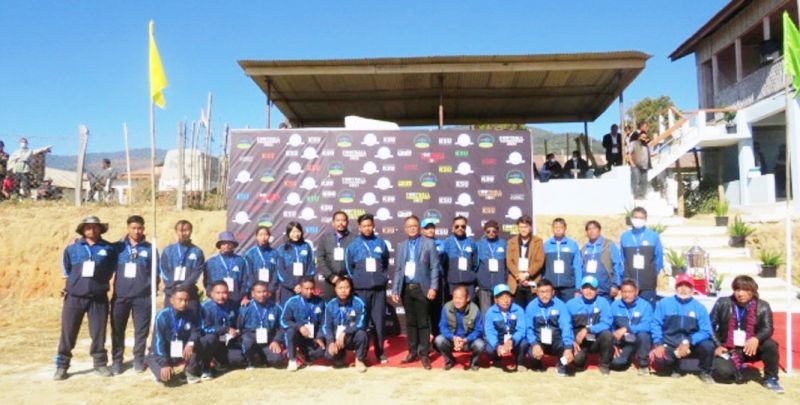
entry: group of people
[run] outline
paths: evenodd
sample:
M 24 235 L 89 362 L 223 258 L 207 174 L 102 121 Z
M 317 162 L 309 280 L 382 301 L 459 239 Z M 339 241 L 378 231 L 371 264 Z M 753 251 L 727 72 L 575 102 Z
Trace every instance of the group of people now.
M 34 150 L 29 148 L 29 144 L 27 139 L 23 137 L 19 141 L 19 148 L 9 155 L 5 150 L 5 145 L 3 141 L 0 141 L 0 199 L 9 199 L 16 195 L 22 197 L 27 196 L 31 194 L 31 178 L 33 162 L 33 158 L 37 155 L 46 153 L 50 151 L 49 147 Z M 33 194 L 38 196 L 38 192 Z
M 770 305 L 758 299 L 757 284 L 747 276 L 736 277 L 733 297 L 721 298 L 710 315 L 694 297 L 691 277 L 678 276 L 675 297 L 658 298 L 655 285 L 662 266 L 662 249 L 658 234 L 646 227 L 647 213 L 642 207 L 632 211 L 632 228 L 622 235 L 619 246 L 603 236 L 597 220 L 585 224 L 588 241 L 582 248 L 567 235 L 567 222 L 560 217 L 552 222 L 552 237 L 545 241 L 534 235 L 532 217 L 525 215 L 516 220 L 517 233 L 508 240 L 501 238 L 498 222 L 486 220 L 480 240 L 467 237 L 468 218 L 454 217 L 450 236 L 436 240 L 434 222 L 410 216 L 403 220 L 404 239 L 392 250 L 376 233 L 372 214 L 357 217 L 358 233 L 350 233 L 348 215 L 340 210 L 331 217 L 332 232 L 321 237 L 315 252 L 305 239 L 301 223 L 288 223 L 283 246 L 271 247 L 271 229 L 260 226 L 255 233 L 256 245 L 237 255 L 238 243 L 231 232 L 219 233 L 216 255 L 206 260 L 201 249 L 191 242 L 192 224 L 182 219 L 175 226 L 177 242 L 165 247 L 157 264 L 164 287 L 164 308 L 157 315 L 149 353 L 145 355 L 145 342 L 149 332 L 152 246 L 144 239 L 144 221 L 139 215 L 128 218 L 126 237 L 112 244 L 101 237 L 109 228 L 96 217 L 86 217 L 76 229 L 81 237 L 64 250 L 65 298 L 55 380 L 65 379 L 83 316 L 88 313 L 95 372 L 106 377 L 123 372 L 124 333 L 130 316 L 134 324 L 133 370 L 143 372 L 148 366 L 158 382 L 167 383 L 176 379 L 175 367 L 183 361 L 187 383 L 209 379 L 231 367 L 282 366 L 291 371 L 324 357 L 338 367 L 344 366 L 347 351 L 354 351 L 354 367 L 366 372 L 368 349 L 372 344 L 376 363 L 386 363 L 384 327 L 387 300 L 404 306 L 408 352 L 402 363 L 420 362 L 430 370 L 431 339 L 445 360 L 445 371 L 456 366 L 455 352 L 471 352 L 466 370 L 478 370 L 480 357 L 485 352 L 496 366 L 511 371 L 530 369 L 541 371 L 555 359 L 557 375 L 567 375 L 586 368 L 588 353 L 598 353 L 600 373 L 627 369 L 635 361 L 641 375 L 648 375 L 651 355 L 657 370 L 680 373 L 679 359 L 698 357 L 702 381 L 740 381 L 745 364 L 759 358 L 765 363 L 765 385 L 778 392 L 777 345 L 773 340 Z M 104 343 L 109 310 L 111 314 L 112 364 L 109 370 Z M 197 284 L 201 275 L 207 300 L 200 304 Z M 113 279 L 114 292 L 109 305 L 107 293 Z M 323 285 L 318 296 L 314 277 Z M 392 258 L 396 271 L 389 272 Z

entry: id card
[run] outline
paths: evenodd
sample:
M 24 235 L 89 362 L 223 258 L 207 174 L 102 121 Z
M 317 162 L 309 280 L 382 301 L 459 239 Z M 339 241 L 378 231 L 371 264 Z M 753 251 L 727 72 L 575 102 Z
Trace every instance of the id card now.
M 597 272 L 597 260 L 592 259 L 587 261 L 586 270 L 587 273 L 589 273 L 593 274 Z
M 82 274 L 81 272 L 82 277 L 92 277 L 94 276 L 95 266 L 95 262 L 90 260 L 83 262 L 82 269 Z
M 541 342 L 542 344 L 551 345 L 552 343 L 552 329 L 549 327 L 543 327 L 540 332 L 541 336 Z
M 172 340 L 170 344 L 170 357 L 175 358 L 182 358 L 183 356 L 183 342 L 179 340 Z
M 366 258 L 365 267 L 366 272 L 371 273 L 377 272 L 376 271 L 376 267 L 377 267 L 376 263 L 376 259 L 372 257 L 368 257 L 370 258 Z
M 458 270 L 461 271 L 467 271 L 468 267 L 468 261 L 466 257 L 459 257 L 458 260 Z
M 293 265 L 292 272 L 293 276 L 297 276 L 298 277 L 303 275 L 303 263 L 299 262 L 294 262 Z
M 175 266 L 173 277 L 174 281 L 184 281 L 186 278 L 186 267 L 184 266 L 177 266 L 176 268 Z
M 315 335 L 315 325 L 312 323 L 308 323 L 304 325 L 308 331 L 309 333 L 309 338 L 313 339 Z
M 554 273 L 557 274 L 564 274 L 565 272 L 565 265 L 563 260 L 559 259 L 558 259 L 553 262 Z
M 416 271 L 416 263 L 414 262 L 406 262 L 405 264 L 404 271 L 404 275 L 410 279 L 413 279 L 415 275 Z
M 265 268 L 260 268 L 258 271 L 258 280 L 261 281 L 265 282 L 269 282 L 270 277 L 270 273 L 269 269 Z
M 518 268 L 520 272 L 526 272 L 528 271 L 529 263 L 529 259 L 526 257 L 520 257 L 518 263 Z
M 268 342 L 268 329 L 263 327 L 261 327 L 256 329 L 256 343 L 259 344 L 267 344 Z
M 596 335 L 592 333 L 587 333 L 585 337 L 586 341 L 591 342 L 597 341 L 596 340 Z
M 499 263 L 498 259 L 497 259 L 491 258 L 493 259 L 489 259 L 488 263 L 489 271 L 492 272 L 498 272 L 499 270 Z
M 742 347 L 745 346 L 746 340 L 746 334 L 745 330 L 737 329 L 733 331 L 733 336 L 734 346 L 738 347 Z
M 645 262 L 644 255 L 638 253 L 633 255 L 633 268 L 639 270 L 643 270 L 645 267 Z
M 233 292 L 235 288 L 235 284 L 233 278 L 229 277 L 224 277 L 224 279 L 223 279 L 228 286 L 229 292 Z
M 136 263 L 132 263 L 128 262 L 129 263 L 125 263 L 124 274 L 124 278 L 135 278 L 136 276 Z
M 338 325 L 336 328 L 336 337 L 338 338 L 344 335 L 345 335 L 345 333 L 346 327 L 343 325 Z
M 344 259 L 344 248 L 340 247 L 335 247 L 334 250 L 334 260 L 337 261 L 343 261 Z

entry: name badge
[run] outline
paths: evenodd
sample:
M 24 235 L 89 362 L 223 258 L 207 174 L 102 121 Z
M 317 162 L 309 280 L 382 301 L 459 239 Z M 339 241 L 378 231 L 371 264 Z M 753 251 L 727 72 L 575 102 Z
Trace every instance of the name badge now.
M 83 263 L 82 270 L 82 277 L 92 277 L 94 276 L 95 266 L 95 262 L 90 260 L 88 260 Z
M 345 329 L 346 329 L 344 325 L 338 325 L 336 328 L 336 337 L 338 338 L 344 335 L 345 335 Z
M 228 286 L 229 292 L 233 292 L 235 289 L 235 284 L 233 278 L 229 277 L 224 277 L 224 279 L 223 279 Z
M 293 264 L 293 268 L 292 272 L 293 276 L 297 276 L 298 277 L 303 275 L 303 263 L 299 262 L 294 262 Z
M 270 273 L 269 269 L 265 268 L 260 268 L 258 271 L 258 277 L 259 281 L 268 282 L 269 282 L 270 277 Z
M 518 270 L 522 272 L 528 272 L 529 264 L 529 259 L 526 257 L 520 257 L 518 263 Z
M 184 266 L 178 266 L 174 268 L 174 273 L 173 277 L 174 281 L 184 281 L 186 278 L 186 267 Z
M 458 260 L 458 270 L 463 271 L 467 271 L 468 267 L 468 261 L 466 257 L 459 257 Z
M 415 277 L 416 271 L 416 263 L 412 261 L 413 262 L 407 262 L 405 263 L 404 272 L 405 277 L 409 277 L 407 278 L 412 279 Z
M 746 334 L 745 330 L 737 329 L 733 331 L 733 336 L 734 346 L 738 347 L 742 347 L 745 345 L 746 339 Z
M 343 261 L 344 259 L 344 248 L 340 247 L 335 247 L 334 250 L 334 260 L 337 261 Z
M 268 329 L 263 327 L 261 327 L 256 329 L 256 343 L 259 344 L 267 344 L 268 342 Z
M 371 273 L 377 272 L 376 271 L 376 267 L 377 269 L 376 263 L 376 259 L 372 257 L 368 257 L 370 258 L 366 258 L 365 266 L 366 272 Z
M 597 341 L 596 340 L 596 335 L 591 333 L 587 333 L 585 337 L 586 341 L 591 342 Z
M 640 254 L 636 253 L 638 254 L 634 254 L 633 259 L 633 268 L 639 270 L 643 270 L 645 267 L 645 260 L 644 255 Z
M 552 343 L 552 329 L 549 327 L 543 327 L 540 332 L 541 338 L 541 342 L 542 344 L 551 345 Z
M 182 358 L 183 356 L 183 342 L 179 340 L 175 339 L 177 340 L 172 340 L 170 344 L 170 357 L 175 358 Z
M 136 263 L 132 263 L 128 262 L 129 263 L 125 263 L 124 274 L 124 278 L 135 278 L 136 276 Z
M 565 265 L 563 260 L 559 259 L 558 259 L 553 262 L 553 269 L 555 274 L 564 274 L 565 272 Z
M 597 260 L 592 259 L 587 261 L 586 270 L 587 273 L 596 273 L 597 271 Z
M 315 325 L 312 323 L 308 323 L 304 325 L 309 333 L 309 338 L 313 339 L 315 335 Z
M 488 263 L 489 271 L 492 272 L 498 272 L 499 270 L 499 263 L 498 259 L 497 259 L 491 258 L 493 259 L 489 259 Z
M 504 344 L 512 340 L 512 335 L 510 333 L 506 333 L 503 340 Z

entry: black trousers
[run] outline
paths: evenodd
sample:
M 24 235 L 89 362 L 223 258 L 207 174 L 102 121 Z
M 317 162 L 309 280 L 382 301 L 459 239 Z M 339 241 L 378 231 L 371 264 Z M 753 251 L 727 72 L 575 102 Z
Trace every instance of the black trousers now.
M 62 311 L 61 328 L 61 333 L 56 361 L 57 368 L 69 368 L 73 350 L 76 344 L 78 334 L 85 314 L 88 314 L 88 323 L 91 340 L 90 352 L 95 367 L 107 365 L 108 357 L 105 349 L 106 327 L 108 321 L 109 305 L 108 298 L 104 295 L 96 297 L 79 297 L 68 294 L 64 299 Z
M 201 337 L 198 342 L 202 356 L 201 360 L 204 369 L 209 368 L 211 361 L 225 366 L 234 367 L 239 367 L 245 364 L 245 360 L 242 351 L 242 346 L 238 337 L 232 340 L 226 345 L 223 335 L 222 339 L 214 334 L 209 334 Z
M 200 370 L 202 354 L 199 352 L 198 347 L 195 347 L 192 355 L 187 363 L 186 362 L 185 372 L 197 376 L 200 374 L 201 368 Z M 157 380 L 161 382 L 160 372 L 163 367 L 173 367 L 170 365 L 161 366 L 159 363 L 159 358 L 151 353 L 146 358 L 147 365 Z M 175 359 L 176 362 L 182 362 L 182 360 Z M 173 379 L 175 379 L 177 375 L 173 374 Z
M 555 295 L 556 296 L 560 299 L 566 303 L 568 301 L 573 298 L 575 293 L 577 289 L 570 287 L 564 287 L 562 288 L 556 288 Z
M 303 325 L 299 325 L 297 326 L 286 329 L 287 357 L 291 360 L 296 360 L 297 350 L 299 350 L 304 357 L 304 361 L 308 363 L 315 361 L 324 356 L 325 348 L 320 348 L 315 339 L 304 337 L 299 331 L 299 327 Z
M 377 359 L 384 353 L 384 317 L 386 310 L 386 291 L 385 286 L 372 289 L 359 289 L 355 290 L 355 294 L 364 301 L 366 307 L 365 312 L 367 319 L 366 325 L 367 331 L 371 329 L 374 333 L 373 345 Z
M 691 346 L 691 354 L 687 357 L 697 358 L 699 361 L 699 367 L 702 372 L 707 373 L 711 373 L 713 364 L 715 346 L 711 339 L 703 341 L 696 345 Z M 680 360 L 674 355 L 675 347 L 671 346 L 667 346 L 665 352 L 665 358 L 656 358 L 655 363 L 656 369 L 660 371 L 674 371 Z
M 584 368 L 586 364 L 587 353 L 599 353 L 599 367 L 610 368 L 610 364 L 613 356 L 613 334 L 609 331 L 603 331 L 602 333 L 595 335 L 595 340 L 591 341 L 584 339 L 581 345 L 581 351 L 574 354 L 574 363 L 577 368 Z
M 119 297 L 114 296 L 111 302 L 112 355 L 112 361 L 122 363 L 125 344 L 125 332 L 127 325 L 129 316 L 133 316 L 134 332 L 134 345 L 133 352 L 135 362 L 143 364 L 145 357 L 146 340 L 150 329 L 150 321 L 152 310 L 149 296 L 131 298 Z
M 560 358 L 562 356 L 565 349 L 562 339 L 555 339 L 551 344 L 547 345 L 538 343 L 545 355 L 555 356 Z M 539 370 L 544 369 L 543 359 L 535 359 L 531 354 L 531 364 L 533 369 Z M 530 345 L 530 350 L 532 351 L 534 345 Z M 560 361 L 558 364 L 561 365 Z
M 516 293 L 514 297 L 514 302 L 518 305 L 524 309 L 526 308 L 528 304 L 532 301 L 535 296 L 531 291 L 530 287 L 518 286 Z
M 768 378 L 778 378 L 779 345 L 773 340 L 769 339 L 760 344 L 754 356 L 745 356 L 740 348 L 735 349 L 741 356 L 743 362 L 752 362 L 760 360 L 764 363 L 764 375 Z M 734 381 L 737 373 L 740 372 L 735 367 L 732 361 L 719 357 L 715 357 L 713 365 L 714 373 L 714 377 L 718 382 L 729 383 Z
M 266 366 L 271 367 L 278 367 L 283 365 L 285 358 L 283 353 L 273 353 L 268 346 L 273 342 L 271 341 L 266 344 L 258 344 L 256 338 L 256 332 L 253 330 L 243 331 L 241 336 L 242 342 L 242 350 L 246 359 L 248 366 L 254 366 L 260 362 Z
M 358 330 L 354 333 L 345 335 L 344 344 L 344 349 L 339 351 L 336 355 L 332 355 L 325 349 L 325 358 L 329 360 L 335 360 L 339 361 L 344 360 L 347 350 L 353 350 L 355 353 L 355 358 L 360 361 L 364 361 L 366 359 L 369 345 L 369 337 L 366 331 L 362 330 Z M 326 342 L 327 346 L 328 345 L 334 342 Z
M 406 326 L 407 333 L 409 354 L 417 354 L 423 357 L 428 357 L 430 348 L 430 319 L 428 315 L 429 307 L 429 302 L 426 296 L 426 292 L 423 292 L 419 284 L 409 284 L 404 287 L 402 294 L 403 306 L 405 310 Z
M 639 368 L 647 368 L 649 365 L 649 355 L 652 345 L 652 340 L 650 332 L 642 332 L 635 334 L 635 342 L 627 342 L 623 340 L 615 343 L 616 346 L 620 348 L 620 355 L 612 360 L 611 365 L 614 369 L 626 369 L 633 363 L 633 355 L 635 354 L 638 360 L 638 364 Z
M 448 339 L 441 335 L 437 335 L 434 341 L 436 348 L 441 352 L 447 363 L 453 364 L 455 363 L 455 359 L 453 355 L 453 351 L 454 345 L 452 339 Z M 467 347 L 469 352 L 471 352 L 471 357 L 469 365 L 472 366 L 476 365 L 480 356 L 484 351 L 486 346 L 484 341 L 480 338 L 477 338 Z

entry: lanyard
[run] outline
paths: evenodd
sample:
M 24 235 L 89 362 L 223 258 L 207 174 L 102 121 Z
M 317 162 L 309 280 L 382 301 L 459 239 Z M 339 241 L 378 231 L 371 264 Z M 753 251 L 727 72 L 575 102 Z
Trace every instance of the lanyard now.
M 173 330 L 172 330 L 174 338 L 176 341 L 178 338 L 178 334 L 182 327 L 184 323 L 184 319 L 176 317 L 176 315 L 174 311 L 173 311 L 172 315 L 173 321 Z
M 464 246 L 461 245 L 456 237 L 453 237 L 454 241 L 456 245 L 459 250 L 461 256 L 464 256 Z M 466 245 L 468 243 L 465 237 L 465 241 L 464 245 Z
M 374 250 L 368 242 L 369 242 L 369 240 L 362 238 L 362 243 L 365 248 L 367 251 L 367 257 L 372 257 L 373 253 L 373 249 Z
M 131 262 L 135 262 L 138 256 L 138 252 L 137 250 L 133 248 L 129 241 L 126 241 L 126 244 L 129 256 L 129 261 Z
M 745 316 L 746 310 L 746 308 L 741 308 L 741 312 L 739 307 L 735 305 L 735 310 L 737 321 L 737 329 L 743 330 L 742 324 L 742 320 Z
M 636 253 L 638 254 L 640 251 L 640 246 L 644 238 L 644 231 L 642 231 L 640 237 L 638 237 L 634 234 L 632 232 L 632 236 L 634 239 L 635 244 L 636 248 Z
M 222 319 L 222 323 L 223 325 L 227 325 L 228 324 L 228 320 L 227 316 L 228 314 L 223 307 L 218 304 L 215 303 L 215 311 L 218 315 L 222 315 L 219 317 Z
M 300 258 L 299 249 L 297 246 L 294 246 L 295 258 L 296 260 L 294 261 L 298 263 L 302 262 Z
M 345 325 L 347 321 L 347 315 L 350 311 L 350 307 L 345 305 L 346 306 L 340 306 L 338 314 L 339 318 L 337 322 L 337 325 Z
M 261 246 L 256 246 L 256 248 L 258 252 L 262 262 L 264 268 L 266 268 L 268 267 L 267 260 L 266 260 L 260 247 Z
M 543 319 L 543 321 L 546 327 L 549 323 L 549 320 L 546 314 L 544 306 L 539 308 Z
M 495 253 L 496 247 L 499 242 L 500 241 L 495 241 L 495 243 L 493 245 L 487 238 L 486 240 L 488 247 L 489 245 L 490 251 L 490 255 L 493 260 L 495 257 Z
M 408 240 L 408 249 L 406 255 L 406 262 L 413 261 L 415 260 L 416 254 L 416 246 L 419 239 L 419 235 L 413 239 Z
M 521 238 L 520 241 L 520 257 L 525 258 L 529 255 L 527 253 L 528 251 L 530 241 L 526 242 L 523 242 Z
M 259 304 L 254 301 L 253 301 L 255 309 L 259 318 L 259 323 L 261 327 L 264 327 L 264 320 L 268 312 L 267 308 L 265 307 L 263 313 L 259 308 Z
M 593 309 L 591 311 L 587 311 L 588 313 L 588 317 L 587 315 L 588 321 L 588 325 L 591 326 L 593 325 L 594 321 L 594 311 L 596 303 L 596 301 L 592 304 L 591 308 Z M 588 307 L 584 306 L 585 309 L 588 309 Z
M 315 306 L 304 299 L 302 299 L 304 303 L 306 315 L 308 322 L 310 323 L 314 314 L 314 310 Z
M 227 262 L 222 254 L 221 254 L 217 257 L 219 257 L 221 262 L 222 262 L 224 267 L 226 271 L 226 274 L 227 276 L 232 278 L 232 275 Z
M 88 262 L 89 261 L 94 261 L 93 256 L 89 246 L 88 245 L 84 245 L 84 247 L 87 252 L 89 256 Z
M 632 324 L 632 316 L 630 310 L 632 308 L 628 308 L 626 304 L 626 311 L 627 317 L 629 321 L 628 327 L 629 325 L 629 328 Z M 634 308 L 635 310 L 635 307 Z
M 560 246 L 561 246 L 562 241 L 556 240 L 555 242 L 557 246 L 557 259 L 560 260 L 561 260 L 560 254 L 561 250 Z
M 347 235 L 343 235 L 341 238 L 335 231 L 334 235 L 336 240 L 337 247 L 341 247 L 341 242 L 346 236 Z
M 592 259 L 596 259 L 596 250 L 597 246 L 600 242 L 601 241 L 599 237 L 592 245 L 592 250 L 591 257 Z
M 510 324 L 509 317 L 507 312 L 502 312 L 502 316 L 503 315 L 506 328 L 507 333 L 509 330 L 510 332 Z

